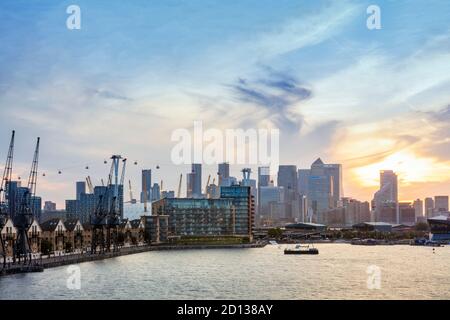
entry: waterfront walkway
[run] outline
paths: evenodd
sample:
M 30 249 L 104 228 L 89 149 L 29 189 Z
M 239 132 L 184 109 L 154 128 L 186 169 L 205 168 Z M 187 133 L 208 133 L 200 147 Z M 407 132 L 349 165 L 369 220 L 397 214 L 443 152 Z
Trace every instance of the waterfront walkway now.
M 107 259 L 126 255 L 152 251 L 175 250 L 213 249 L 228 249 L 251 248 L 257 248 L 264 247 L 266 243 L 251 243 L 249 244 L 215 245 L 147 245 L 124 247 L 119 248 L 115 251 L 91 254 L 90 252 L 71 254 L 67 254 L 59 256 L 51 256 L 49 257 L 41 256 L 41 258 L 32 260 L 31 264 L 18 264 L 8 263 L 4 269 L 0 264 L 0 276 L 10 274 L 32 272 L 42 272 L 45 268 L 49 268 L 86 262 Z

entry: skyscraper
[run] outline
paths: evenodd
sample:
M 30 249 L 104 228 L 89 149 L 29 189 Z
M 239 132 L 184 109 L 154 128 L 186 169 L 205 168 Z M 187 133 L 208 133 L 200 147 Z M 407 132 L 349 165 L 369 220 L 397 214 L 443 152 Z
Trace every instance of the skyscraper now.
M 343 195 L 343 191 L 342 168 L 341 164 L 326 164 L 318 157 L 312 164 L 310 169 L 298 169 L 298 193 L 302 196 L 306 196 L 308 206 L 314 214 L 317 214 L 328 210 L 337 207 Z
M 257 184 L 255 179 L 251 179 L 251 172 L 252 172 L 250 168 L 245 168 L 242 170 L 243 176 L 243 180 L 242 178 L 241 185 L 244 186 L 249 186 L 251 191 L 251 195 L 252 195 L 254 200 L 256 200 L 257 194 Z
M 264 167 L 259 167 L 258 170 L 258 187 L 262 187 L 269 186 L 270 180 L 270 167 L 266 167 L 268 166 Z
M 83 181 L 79 181 L 77 182 L 76 183 L 76 200 L 80 200 L 81 196 L 81 194 L 86 193 L 86 183 Z
M 263 218 L 267 218 L 271 220 L 276 219 L 285 218 L 286 214 L 284 208 L 285 208 L 284 201 L 285 200 L 284 193 L 284 187 L 268 186 L 262 186 L 259 191 L 260 193 L 260 204 L 259 202 L 260 210 L 260 214 Z
M 434 205 L 434 201 L 433 198 L 429 197 L 426 197 L 424 201 L 424 212 L 426 217 L 429 218 L 433 216 Z
M 51 201 L 45 201 L 44 206 L 44 211 L 56 211 L 56 203 L 55 203 Z
M 380 173 L 380 189 L 376 192 L 374 196 L 375 214 L 377 221 L 384 222 L 379 220 L 381 211 L 385 207 L 389 207 L 393 209 L 395 213 L 395 222 L 400 224 L 400 219 L 398 203 L 398 179 L 396 174 L 391 170 L 381 170 Z M 386 222 L 392 222 L 390 221 L 383 221 Z
M 299 169 L 298 172 L 298 191 L 300 195 L 308 196 L 308 187 L 310 174 L 311 170 L 309 169 Z
M 228 179 L 230 176 L 230 172 L 229 163 L 221 163 L 219 164 L 218 165 L 218 176 L 219 186 L 222 186 L 222 183 L 224 179 Z
M 434 199 L 434 208 L 436 213 L 443 212 L 448 212 L 449 210 L 449 197 L 447 196 L 435 196 Z
M 150 201 L 151 197 L 151 186 L 152 188 L 151 179 L 151 169 L 146 169 L 142 170 L 141 180 L 142 180 L 142 189 L 140 200 L 141 198 L 141 203 L 143 203 L 145 199 L 144 196 L 146 193 L 147 197 L 147 201 Z
M 192 172 L 187 174 L 187 197 L 190 198 L 201 198 L 202 196 L 202 165 L 200 164 L 192 164 Z
M 293 202 L 298 201 L 298 191 L 297 168 L 295 165 L 280 165 L 279 167 L 277 183 L 278 187 L 283 187 L 285 191 L 286 214 L 286 218 L 288 219 L 296 217 L 298 214 L 298 212 L 293 212 L 300 207 L 293 205 L 292 207 Z
M 417 220 L 417 219 L 424 216 L 423 203 L 423 201 L 419 199 L 416 199 L 413 204 L 414 210 L 415 208 L 415 212 L 416 222 Z
M 309 206 L 312 210 L 314 214 L 318 214 L 336 206 L 334 203 L 334 187 L 333 176 L 330 175 L 323 162 L 319 157 L 311 166 L 311 167 L 308 179 L 308 185 L 307 189 L 308 193 L 307 197 Z
M 270 167 L 264 166 L 266 167 L 258 167 L 258 177 L 257 198 L 257 223 L 261 217 L 262 213 L 261 208 L 261 187 L 264 187 L 269 186 L 270 180 Z
M 340 199 L 344 196 L 343 193 L 342 171 L 342 165 L 340 164 L 323 164 L 325 172 L 326 175 L 332 177 L 333 189 L 333 206 L 337 206 L 338 203 Z
M 159 200 L 161 198 L 161 194 L 160 185 L 158 183 L 154 183 L 152 188 L 151 191 L 151 200 L 154 201 Z

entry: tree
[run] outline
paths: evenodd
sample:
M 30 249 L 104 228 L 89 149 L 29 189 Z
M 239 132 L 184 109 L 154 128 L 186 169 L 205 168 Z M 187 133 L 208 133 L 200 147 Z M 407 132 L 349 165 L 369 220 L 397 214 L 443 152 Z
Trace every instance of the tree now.
M 417 231 L 428 231 L 429 229 L 429 227 L 427 223 L 425 222 L 418 222 L 417 224 L 416 222 L 415 229 Z
M 50 241 L 43 239 L 41 242 L 41 253 L 45 255 L 49 255 L 53 250 L 53 245 Z
M 283 233 L 283 231 L 279 228 L 273 228 L 268 230 L 268 236 L 271 238 L 275 238 L 277 239 L 281 237 Z
M 72 250 L 72 243 L 68 241 L 68 242 L 65 243 L 65 251 L 67 252 L 71 252 Z

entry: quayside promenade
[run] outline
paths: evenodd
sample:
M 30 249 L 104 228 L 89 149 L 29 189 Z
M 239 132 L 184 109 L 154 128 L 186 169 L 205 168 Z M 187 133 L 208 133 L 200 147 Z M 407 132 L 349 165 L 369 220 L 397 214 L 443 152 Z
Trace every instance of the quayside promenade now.
M 0 268 L 0 276 L 19 273 L 34 272 L 41 272 L 45 270 L 43 269 L 87 262 L 108 259 L 121 256 L 151 251 L 184 250 L 213 249 L 234 249 L 257 248 L 262 248 L 267 244 L 262 242 L 256 242 L 258 243 L 236 244 L 207 244 L 203 245 L 199 244 L 195 245 L 168 245 L 150 246 L 148 245 L 125 247 L 120 248 L 115 251 L 99 253 L 81 253 L 47 257 L 43 256 L 38 259 L 33 259 L 30 264 L 8 263 L 4 269 L 2 265 Z

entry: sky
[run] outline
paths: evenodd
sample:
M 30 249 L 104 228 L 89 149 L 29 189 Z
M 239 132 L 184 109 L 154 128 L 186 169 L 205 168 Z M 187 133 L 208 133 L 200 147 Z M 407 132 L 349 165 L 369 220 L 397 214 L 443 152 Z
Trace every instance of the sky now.
M 55 201 L 63 209 L 65 199 L 75 198 L 75 182 L 90 175 L 95 185 L 108 175 L 109 167 L 103 163 L 113 154 L 120 154 L 130 159 L 127 172 L 137 198 L 140 190 L 140 169 L 152 168 L 155 183 L 164 180 L 164 189 L 177 190 L 179 174 L 190 170 L 188 165 L 175 165 L 171 160 L 171 133 L 178 128 L 192 129 L 194 121 L 202 121 L 205 128 L 278 128 L 280 132 L 280 162 L 307 169 L 318 156 L 327 163 L 342 163 L 344 172 L 344 194 L 360 200 L 371 200 L 379 185 L 379 170 L 391 169 L 399 173 L 399 199 L 408 200 L 450 193 L 450 2 L 445 0 L 415 1 L 350 1 L 252 0 L 230 1 L 190 0 L 139 1 L 99 0 L 45 1 L 3 0 L 0 4 L 0 160 L 6 157 L 11 131 L 16 130 L 14 177 L 28 177 L 36 136 L 42 137 L 37 192 L 45 200 Z M 67 6 L 77 4 L 81 11 L 81 30 L 69 30 L 66 26 Z M 367 9 L 371 4 L 380 7 L 381 29 L 367 29 Z M 205 166 L 203 181 L 217 170 L 214 166 Z M 242 165 L 232 167 L 232 174 L 240 177 Z

